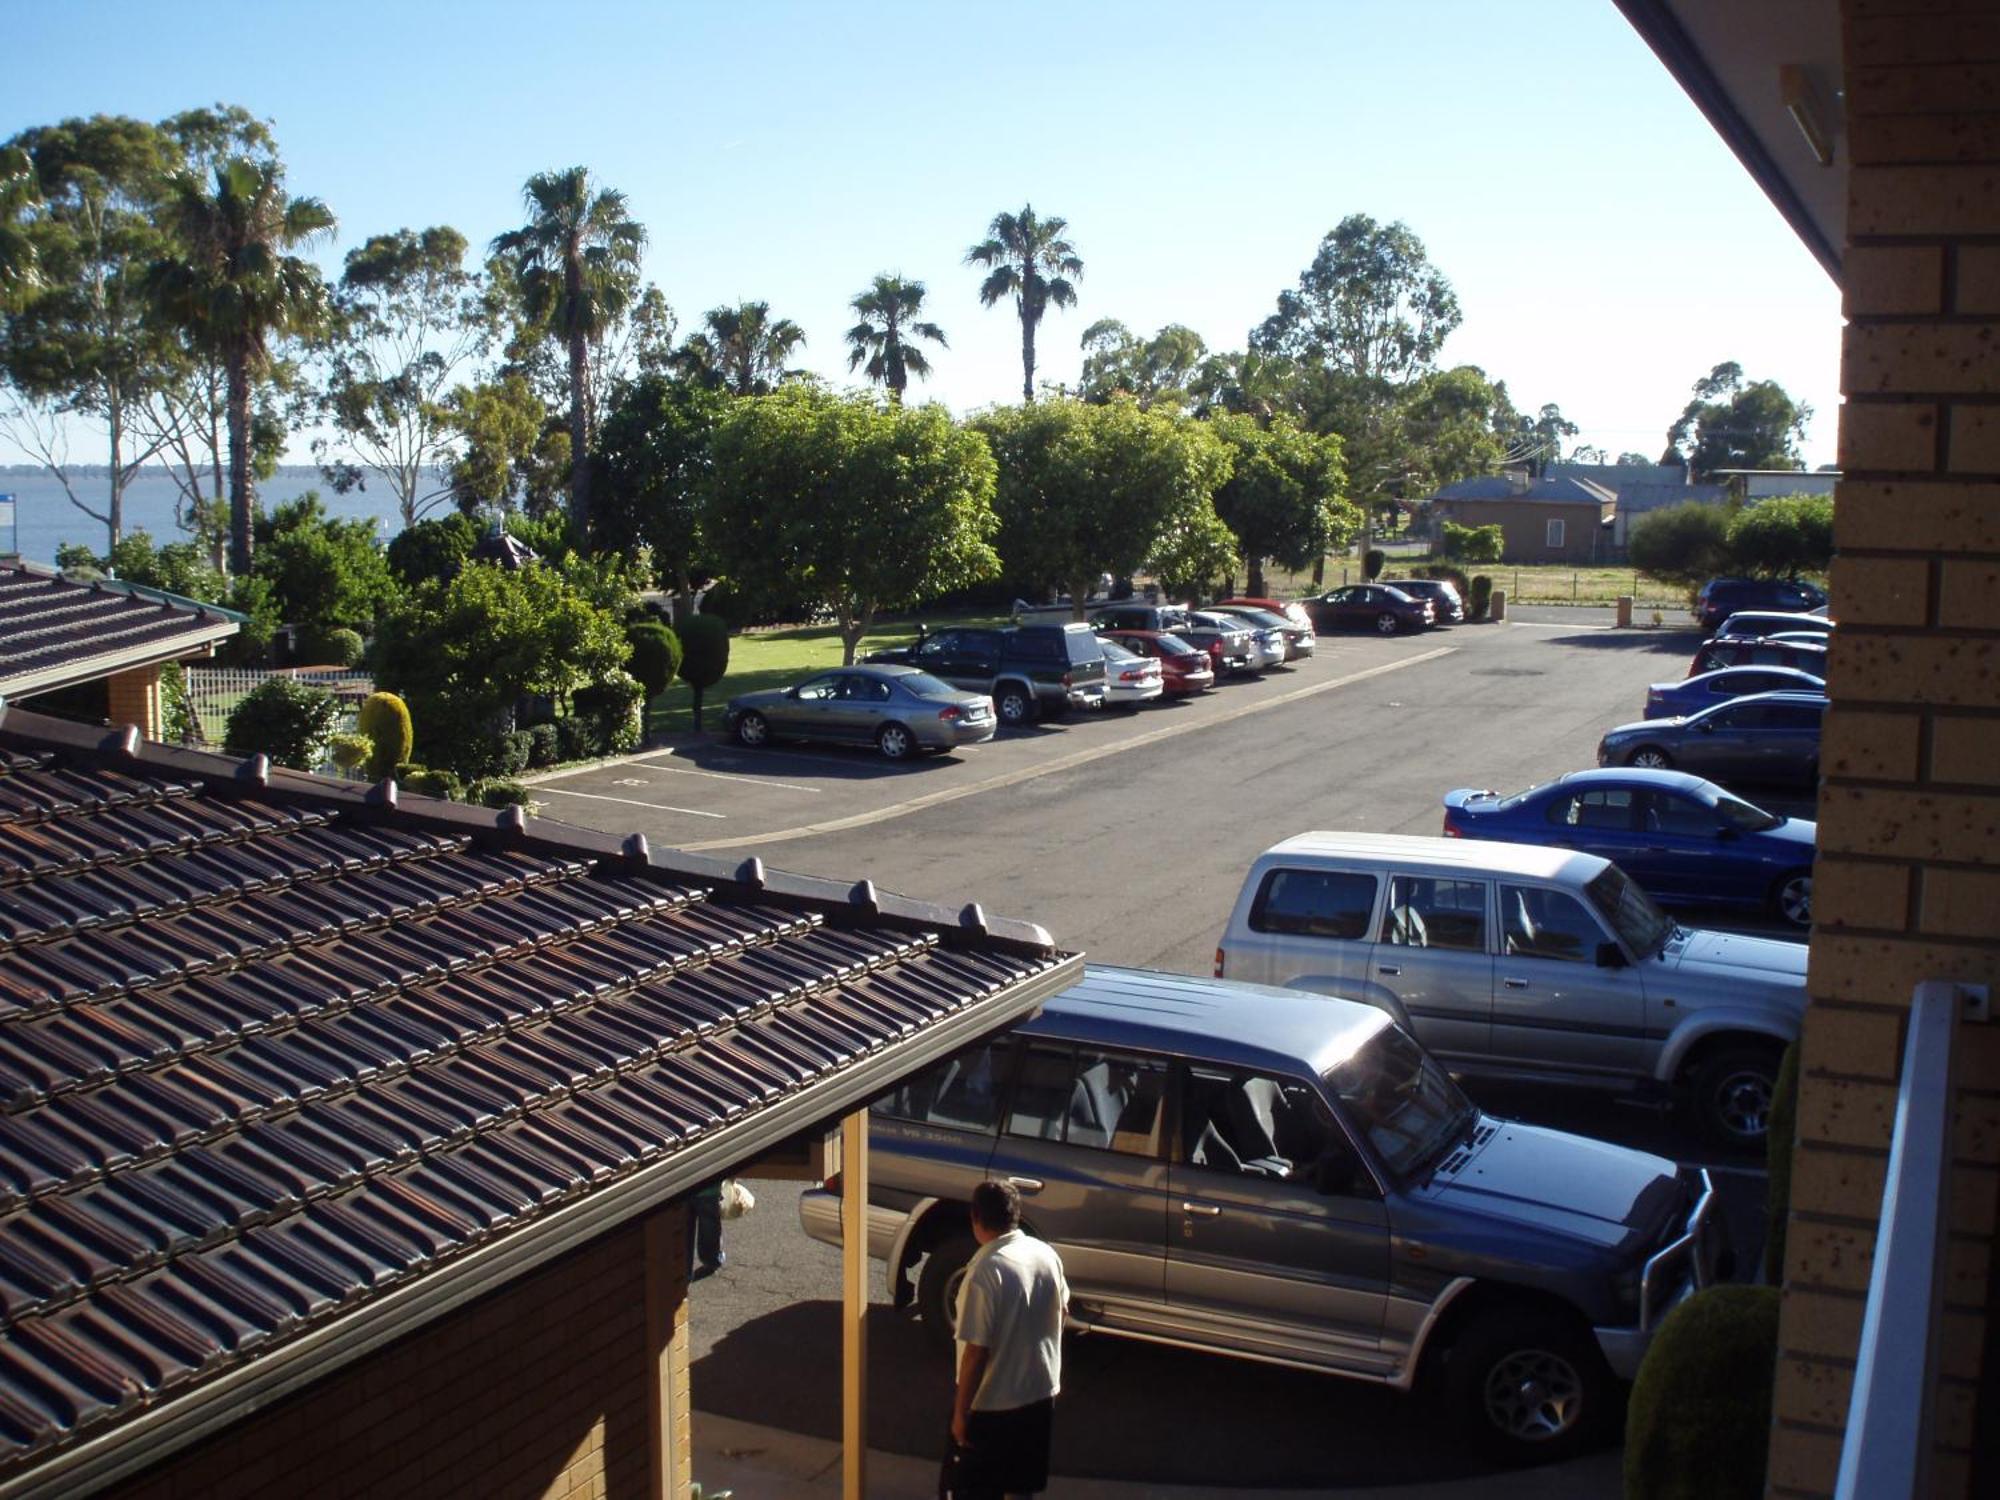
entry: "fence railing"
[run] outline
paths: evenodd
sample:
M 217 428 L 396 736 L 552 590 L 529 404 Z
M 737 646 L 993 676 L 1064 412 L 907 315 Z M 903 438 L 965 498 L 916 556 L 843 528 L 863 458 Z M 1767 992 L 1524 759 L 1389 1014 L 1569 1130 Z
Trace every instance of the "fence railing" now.
M 374 689 L 369 673 L 358 670 L 303 669 L 290 671 L 187 665 L 181 670 L 186 700 L 200 744 L 221 745 L 230 713 L 255 688 L 271 678 L 287 678 L 334 693 L 343 711 L 336 729 L 352 733 L 361 700 Z

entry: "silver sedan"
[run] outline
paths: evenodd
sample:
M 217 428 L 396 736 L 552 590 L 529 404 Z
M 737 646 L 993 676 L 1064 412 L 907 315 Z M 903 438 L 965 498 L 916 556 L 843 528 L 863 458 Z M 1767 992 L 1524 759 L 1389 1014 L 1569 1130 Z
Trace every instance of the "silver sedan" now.
M 887 759 L 902 760 L 926 749 L 945 750 L 992 739 L 998 726 L 991 699 L 988 695 L 961 691 L 923 671 L 905 666 L 868 664 L 828 670 L 789 687 L 745 694 L 730 700 L 726 715 L 730 732 L 745 747 L 760 747 L 782 737 L 874 745 Z

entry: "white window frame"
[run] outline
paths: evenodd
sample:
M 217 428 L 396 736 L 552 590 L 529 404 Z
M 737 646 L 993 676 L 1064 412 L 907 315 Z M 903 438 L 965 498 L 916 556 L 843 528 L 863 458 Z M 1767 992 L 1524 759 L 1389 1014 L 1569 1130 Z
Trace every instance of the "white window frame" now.
M 1549 518 L 1546 522 L 1545 544 L 1548 549 L 1562 549 L 1565 545 L 1566 521 L 1562 518 Z

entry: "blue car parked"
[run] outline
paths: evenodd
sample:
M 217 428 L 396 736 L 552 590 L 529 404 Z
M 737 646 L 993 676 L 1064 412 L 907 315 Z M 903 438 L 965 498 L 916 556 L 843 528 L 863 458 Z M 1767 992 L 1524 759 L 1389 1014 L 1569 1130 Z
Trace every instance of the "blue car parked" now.
M 1446 836 L 1552 845 L 1610 858 L 1661 904 L 1730 905 L 1764 909 L 1800 930 L 1809 927 L 1816 823 L 1770 813 L 1699 777 L 1675 771 L 1618 768 L 1575 772 L 1509 797 L 1470 788 L 1446 794 L 1443 831 Z
M 1690 715 L 1728 699 L 1762 692 L 1791 691 L 1824 694 L 1825 679 L 1805 670 L 1775 666 L 1744 666 L 1724 668 L 1681 679 L 1653 683 L 1648 688 L 1643 717 L 1647 720 Z

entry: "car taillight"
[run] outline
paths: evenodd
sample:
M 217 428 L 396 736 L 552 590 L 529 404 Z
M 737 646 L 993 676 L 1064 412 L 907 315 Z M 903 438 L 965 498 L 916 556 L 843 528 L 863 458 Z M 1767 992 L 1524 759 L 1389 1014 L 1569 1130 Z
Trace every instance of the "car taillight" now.
M 1225 952 L 1223 947 L 1218 945 L 1215 954 L 1213 968 L 1213 977 L 1218 978 L 1224 977 L 1225 963 Z
M 1454 838 L 1463 837 L 1463 833 L 1460 827 L 1453 822 L 1447 814 L 1443 822 L 1442 831 L 1442 836 Z
M 946 706 L 939 711 L 938 715 L 939 721 L 950 722 L 955 721 L 963 717 L 964 711 L 960 706 L 954 704 Z
M 1066 689 L 1072 687 L 1072 673 L 1065 672 L 1061 679 L 1061 685 Z

